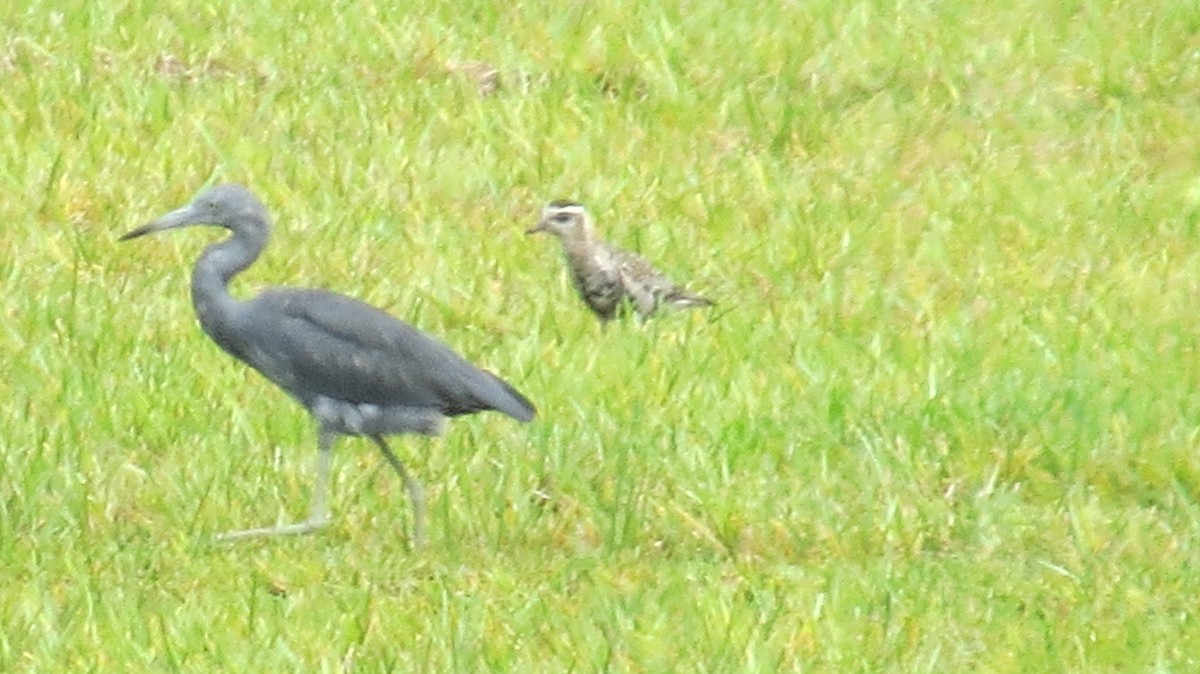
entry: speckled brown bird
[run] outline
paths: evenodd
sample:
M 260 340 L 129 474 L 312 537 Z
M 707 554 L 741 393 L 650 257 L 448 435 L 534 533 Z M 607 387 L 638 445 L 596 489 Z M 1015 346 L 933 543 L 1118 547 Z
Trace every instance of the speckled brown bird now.
M 580 203 L 562 200 L 551 201 L 544 209 L 541 219 L 527 234 L 542 232 L 551 233 L 560 239 L 575 287 L 588 307 L 604 322 L 615 318 L 626 304 L 631 305 L 640 320 L 645 320 L 663 307 L 678 309 L 711 306 L 714 302 L 677 285 L 639 255 L 609 245 L 597 237 L 590 215 Z

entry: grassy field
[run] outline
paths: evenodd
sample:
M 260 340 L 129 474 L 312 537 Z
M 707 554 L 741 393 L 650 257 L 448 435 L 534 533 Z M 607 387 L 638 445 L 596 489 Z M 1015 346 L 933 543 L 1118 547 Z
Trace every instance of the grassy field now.
M 0 277 L 6 371 L 0 393 L 0 671 L 477 672 L 1188 672 L 1200 670 L 1200 358 L 1200 7 L 1190 0 L 1087 2 L 724 2 L 310 3 L 56 2 L 34 0 L 0 8 Z M 198 329 L 187 290 L 189 267 L 218 232 L 194 230 L 118 244 L 117 237 L 223 180 L 251 185 L 277 222 L 269 250 L 232 288 L 242 298 L 269 284 L 329 287 L 387 308 L 512 382 L 540 406 L 529 427 L 494 414 L 454 420 L 444 438 L 393 443 L 429 490 L 430 544 L 408 551 L 409 510 L 402 485 L 366 440 L 337 445 L 330 530 L 318 536 L 216 545 L 215 532 L 302 518 L 309 503 L 316 431 L 303 411 L 269 383 L 218 350 Z M 555 241 L 522 234 L 553 197 L 585 201 L 609 239 L 641 252 L 720 306 L 602 330 L 573 294 Z

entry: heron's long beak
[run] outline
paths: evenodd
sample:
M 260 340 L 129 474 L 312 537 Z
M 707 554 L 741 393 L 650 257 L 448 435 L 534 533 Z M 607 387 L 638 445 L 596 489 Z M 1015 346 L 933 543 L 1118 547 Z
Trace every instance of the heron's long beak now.
M 170 212 L 141 227 L 127 233 L 119 238 L 120 242 L 136 238 L 159 231 L 206 223 L 203 212 L 192 204 L 189 204 Z

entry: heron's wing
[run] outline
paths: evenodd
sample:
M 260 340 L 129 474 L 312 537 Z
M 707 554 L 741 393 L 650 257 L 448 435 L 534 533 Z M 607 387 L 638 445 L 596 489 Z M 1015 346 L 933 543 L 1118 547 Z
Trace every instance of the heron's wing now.
M 243 304 L 237 320 L 247 362 L 283 388 L 303 400 L 318 395 L 349 402 L 437 409 L 448 417 L 492 408 L 524 421 L 533 417 L 534 409 L 527 399 L 501 379 L 467 362 L 441 342 L 367 304 L 348 297 L 321 290 L 272 289 Z

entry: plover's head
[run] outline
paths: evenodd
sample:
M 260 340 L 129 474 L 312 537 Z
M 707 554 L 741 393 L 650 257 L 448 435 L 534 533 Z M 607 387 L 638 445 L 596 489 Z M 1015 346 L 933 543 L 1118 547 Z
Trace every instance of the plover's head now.
M 544 207 L 540 221 L 532 228 L 526 231 L 527 235 L 542 232 L 547 232 L 563 238 L 571 238 L 585 236 L 590 230 L 589 216 L 584 206 L 576 202 L 564 200 L 556 200 L 551 202 Z

